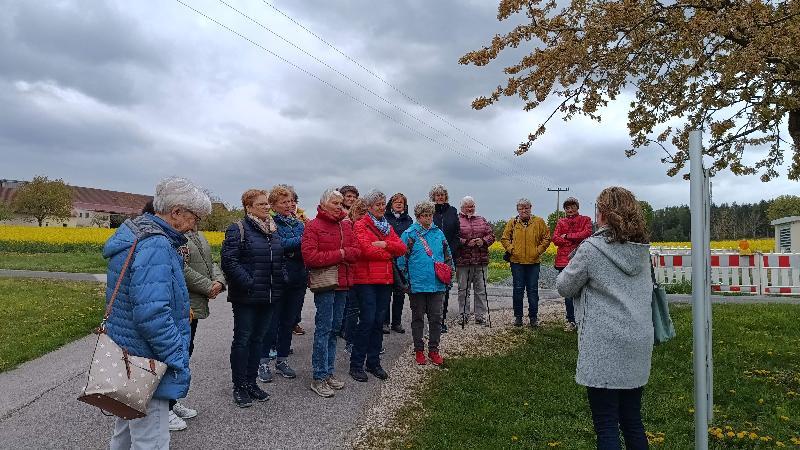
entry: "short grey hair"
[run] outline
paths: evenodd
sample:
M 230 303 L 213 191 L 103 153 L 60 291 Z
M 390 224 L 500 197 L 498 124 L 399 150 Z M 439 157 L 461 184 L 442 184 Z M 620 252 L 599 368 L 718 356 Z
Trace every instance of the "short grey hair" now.
M 429 197 L 430 201 L 435 201 L 435 198 L 434 198 L 436 194 L 444 194 L 445 196 L 445 201 L 449 201 L 449 195 L 447 189 L 441 184 L 436 184 L 431 187 L 431 188 L 429 192 Z
M 335 188 L 327 188 L 322 194 L 320 198 L 320 205 L 327 203 L 334 198 L 339 198 L 337 199 L 343 200 L 343 195 Z
M 424 214 L 429 214 L 433 215 L 435 211 L 435 204 L 431 201 L 420 201 L 415 205 L 414 210 L 415 217 L 418 217 Z
M 473 197 L 469 196 L 465 196 L 461 201 L 461 207 L 463 207 L 466 205 L 471 204 L 475 205 L 475 201 Z
M 516 207 L 523 206 L 527 206 L 532 207 L 532 204 L 530 200 L 526 198 L 519 198 L 521 199 L 517 200 Z
M 163 179 L 157 184 L 153 204 L 154 211 L 158 214 L 167 214 L 174 208 L 179 207 L 187 209 L 202 218 L 209 215 L 212 210 L 211 202 L 207 194 L 199 187 L 187 179 L 179 177 L 168 177 Z
M 375 205 L 377 203 L 382 203 L 382 204 L 386 203 L 386 195 L 382 192 L 376 189 L 372 189 L 361 198 L 365 205 L 368 207 Z

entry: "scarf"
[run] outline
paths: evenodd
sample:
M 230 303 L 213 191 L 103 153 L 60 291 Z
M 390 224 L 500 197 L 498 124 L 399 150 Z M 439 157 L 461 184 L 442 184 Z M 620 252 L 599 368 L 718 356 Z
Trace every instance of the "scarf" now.
M 387 235 L 389 234 L 391 227 L 384 215 L 379 221 L 375 216 L 370 213 L 368 213 L 374 224 L 382 234 Z
M 277 229 L 276 225 L 271 215 L 268 215 L 266 220 L 262 220 L 255 216 L 251 214 L 246 214 L 253 222 L 257 224 L 260 229 L 266 234 L 269 235 L 276 231 Z

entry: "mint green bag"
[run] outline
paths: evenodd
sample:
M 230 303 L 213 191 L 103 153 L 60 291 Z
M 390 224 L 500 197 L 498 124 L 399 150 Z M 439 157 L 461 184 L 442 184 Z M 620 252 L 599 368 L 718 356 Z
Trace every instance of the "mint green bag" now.
M 672 339 L 676 336 L 674 325 L 669 313 L 667 295 L 665 289 L 655 280 L 654 268 L 651 262 L 651 273 L 653 285 L 652 300 L 651 304 L 652 308 L 652 319 L 654 331 L 654 344 L 656 345 L 664 343 Z

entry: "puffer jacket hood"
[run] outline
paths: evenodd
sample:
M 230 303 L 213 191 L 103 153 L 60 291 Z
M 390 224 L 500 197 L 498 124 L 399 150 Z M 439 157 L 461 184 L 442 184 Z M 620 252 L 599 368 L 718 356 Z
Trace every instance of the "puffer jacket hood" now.
M 105 259 L 109 259 L 119 253 L 124 252 L 129 250 L 133 243 L 134 239 L 141 241 L 148 237 L 157 235 L 161 235 L 170 240 L 175 248 L 179 247 L 187 243 L 187 238 L 173 229 L 164 221 L 156 216 L 146 213 L 133 219 L 127 219 L 114 235 L 105 243 L 102 254 Z M 130 232 L 125 232 L 124 227 Z
M 602 228 L 585 241 L 594 246 L 602 253 L 617 267 L 626 274 L 630 276 L 638 275 L 643 269 L 641 261 L 648 258 L 650 245 L 638 243 L 628 242 L 622 245 L 608 242 L 605 236 L 606 228 Z

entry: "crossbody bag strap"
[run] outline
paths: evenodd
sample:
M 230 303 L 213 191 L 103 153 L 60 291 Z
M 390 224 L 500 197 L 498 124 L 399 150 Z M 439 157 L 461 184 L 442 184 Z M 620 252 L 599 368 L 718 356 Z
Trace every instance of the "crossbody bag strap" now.
M 430 247 L 425 238 L 421 235 L 419 231 L 415 231 L 419 239 L 422 243 L 428 256 L 432 258 L 433 258 L 432 251 Z
M 125 261 L 108 304 L 106 308 L 104 316 L 100 326 L 100 332 L 104 331 L 104 327 L 106 322 L 110 316 L 121 284 L 134 254 L 134 252 L 138 242 L 138 238 L 135 239 Z

